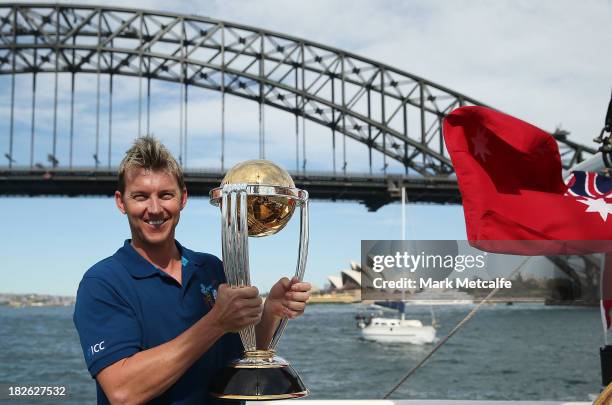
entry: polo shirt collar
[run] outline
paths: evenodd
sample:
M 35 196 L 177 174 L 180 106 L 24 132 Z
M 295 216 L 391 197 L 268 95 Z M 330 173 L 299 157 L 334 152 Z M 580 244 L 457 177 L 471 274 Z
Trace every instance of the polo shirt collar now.
M 126 239 L 122 248 L 117 251 L 115 255 L 119 261 L 123 264 L 131 275 L 136 278 L 146 278 L 161 272 L 158 268 L 144 258 L 135 250 L 131 244 L 131 239 Z M 202 266 L 203 262 L 194 252 L 182 246 L 179 242 L 175 240 L 175 243 L 178 249 L 182 259 L 182 264 L 185 268 L 188 264 L 193 264 L 197 266 Z

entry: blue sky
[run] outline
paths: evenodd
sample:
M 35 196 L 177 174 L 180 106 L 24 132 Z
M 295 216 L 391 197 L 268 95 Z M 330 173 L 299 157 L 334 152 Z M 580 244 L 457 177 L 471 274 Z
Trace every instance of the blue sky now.
M 612 40 L 607 18 L 612 12 L 611 2 L 603 1 L 422 1 L 391 2 L 343 1 L 282 2 L 278 1 L 183 1 L 135 0 L 128 6 L 200 15 L 251 25 L 312 40 L 372 58 L 439 83 L 549 130 L 559 125 L 571 132 L 573 139 L 588 145 L 600 131 L 612 84 L 609 73 L 612 56 L 607 50 Z M 1 247 L 0 292 L 34 292 L 73 295 L 84 271 L 97 261 L 113 253 L 130 234 L 126 222 L 109 198 L 1 198 L 0 209 L 4 229 Z M 391 204 L 372 214 L 356 203 L 330 203 L 314 201 L 311 210 L 311 245 L 306 278 L 322 287 L 326 277 L 348 267 L 350 260 L 359 260 L 360 240 L 400 238 L 400 204 Z M 193 90 L 190 106 L 190 132 L 194 137 L 188 163 L 191 168 L 219 167 L 219 94 Z M 253 281 L 264 290 L 283 274 L 293 273 L 297 248 L 297 217 L 288 229 L 277 236 L 252 241 Z M 460 239 L 465 237 L 463 214 L 460 206 L 408 205 L 407 237 L 419 239 Z M 177 231 L 177 239 L 190 248 L 220 254 L 219 214 L 204 198 L 190 199 Z M 228 165 L 257 156 L 257 104 L 227 97 Z M 123 150 L 137 134 L 136 81 L 118 77 L 115 86 L 112 165 L 118 164 Z M 77 78 L 77 118 L 75 122 L 79 137 L 75 164 L 92 165 L 95 81 L 91 75 Z M 174 151 L 178 150 L 178 87 L 154 82 L 153 132 Z M 294 169 L 293 116 L 266 109 L 267 157 L 289 168 Z M 50 147 L 53 89 L 51 75 L 39 80 L 36 160 L 45 163 Z M 309 170 L 329 170 L 331 163 L 329 131 L 307 123 Z M 29 102 L 30 77 L 22 76 L 17 79 L 17 100 L 16 131 L 29 139 Z M 8 150 L 8 129 L 9 77 L 0 77 L 0 155 Z M 59 137 L 60 159 L 65 163 L 67 139 L 68 77 L 60 77 L 60 112 Z M 349 170 L 365 171 L 366 149 L 349 143 Z M 21 164 L 27 163 L 28 142 L 18 141 L 14 155 Z M 107 134 L 107 117 L 103 113 L 100 133 Z M 101 156 L 106 157 L 103 139 Z

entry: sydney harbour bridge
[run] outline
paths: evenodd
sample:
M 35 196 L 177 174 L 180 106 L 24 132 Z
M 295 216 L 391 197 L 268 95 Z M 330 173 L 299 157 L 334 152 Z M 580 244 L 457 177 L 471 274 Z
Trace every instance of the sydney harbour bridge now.
M 141 134 L 154 133 L 152 104 L 161 96 L 154 83 L 162 82 L 179 94 L 173 105 L 180 107 L 173 151 L 183 165 L 190 195 L 205 195 L 220 182 L 236 142 L 232 143 L 228 123 L 242 118 L 227 112 L 226 103 L 231 99 L 250 100 L 257 111 L 252 127 L 249 158 L 269 158 L 270 138 L 265 121 L 272 110 L 286 114 L 285 153 L 291 164 L 285 162 L 298 187 L 307 188 L 314 199 L 360 201 L 372 210 L 399 198 L 401 188 L 405 188 L 411 202 L 461 203 L 452 165 L 443 143 L 441 123 L 444 116 L 458 106 L 484 104 L 451 89 L 393 67 L 332 47 L 262 29 L 203 17 L 114 7 L 20 3 L 0 4 L 0 103 L 5 124 L 0 133 L 0 196 L 70 196 L 110 195 L 115 191 L 117 165 L 130 140 Z M 220 146 L 213 152 L 202 140 L 193 124 L 199 113 L 192 108 L 197 97 L 218 96 L 219 109 L 214 114 L 219 126 L 214 143 Z M 569 140 L 565 131 L 555 131 L 566 169 L 597 151 Z M 327 170 L 309 166 L 309 151 L 329 148 Z M 130 135 L 117 129 L 126 112 L 138 125 Z M 196 156 L 207 156 L 217 167 L 198 167 Z M 88 97 L 78 96 L 82 83 L 89 89 Z M 90 112 L 86 125 L 79 121 L 84 111 Z M 125 88 L 132 92 L 128 109 L 125 100 Z M 311 137 L 313 126 L 325 137 Z

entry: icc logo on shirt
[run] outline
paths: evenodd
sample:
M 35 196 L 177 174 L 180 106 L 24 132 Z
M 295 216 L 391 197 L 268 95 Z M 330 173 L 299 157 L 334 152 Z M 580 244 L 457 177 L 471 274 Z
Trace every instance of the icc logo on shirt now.
M 94 354 L 99 352 L 105 349 L 104 344 L 105 341 L 104 340 L 99 342 L 94 345 L 90 346 L 90 351 L 89 349 L 90 355 L 91 356 L 95 355 Z

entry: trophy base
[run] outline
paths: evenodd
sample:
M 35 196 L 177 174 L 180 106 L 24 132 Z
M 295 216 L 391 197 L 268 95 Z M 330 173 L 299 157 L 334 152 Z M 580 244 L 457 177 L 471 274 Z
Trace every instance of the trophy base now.
M 298 374 L 288 362 L 275 354 L 273 350 L 246 351 L 244 357 L 233 362 L 219 371 L 213 379 L 210 388 L 211 395 L 225 399 L 252 400 L 277 400 L 304 397 L 309 393 Z

